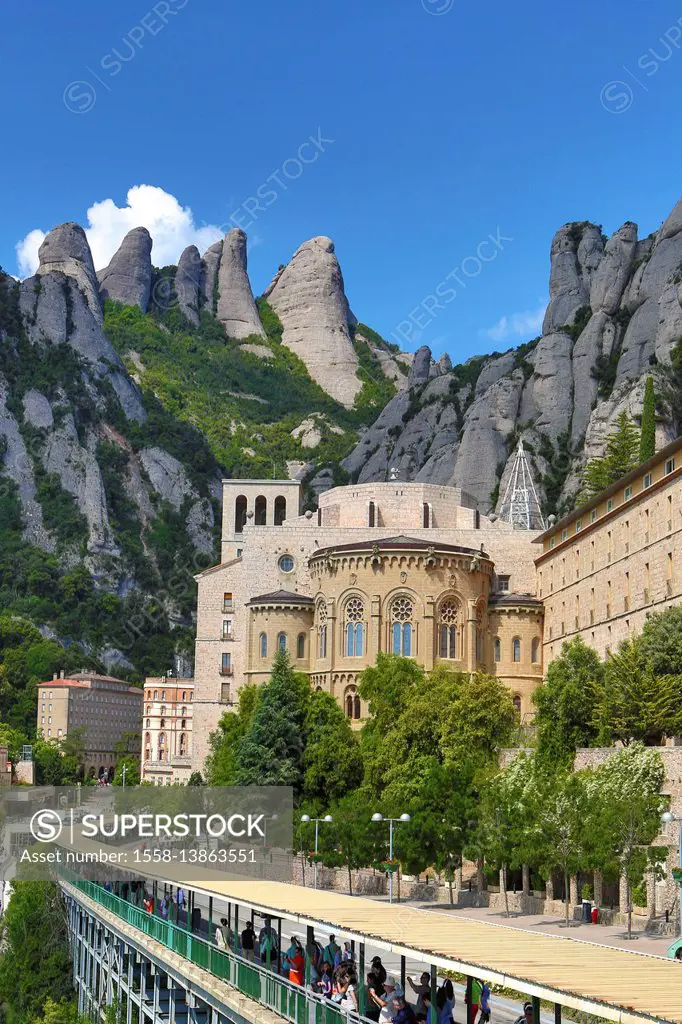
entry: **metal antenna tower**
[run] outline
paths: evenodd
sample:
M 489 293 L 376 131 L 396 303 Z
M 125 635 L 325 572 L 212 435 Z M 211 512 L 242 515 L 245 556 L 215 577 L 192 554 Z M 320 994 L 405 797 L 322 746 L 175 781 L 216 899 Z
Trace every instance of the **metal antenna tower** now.
M 522 439 L 519 439 L 515 460 L 500 510 L 500 519 L 509 523 L 515 528 L 530 530 L 535 529 L 545 530 L 546 526 L 523 445 Z

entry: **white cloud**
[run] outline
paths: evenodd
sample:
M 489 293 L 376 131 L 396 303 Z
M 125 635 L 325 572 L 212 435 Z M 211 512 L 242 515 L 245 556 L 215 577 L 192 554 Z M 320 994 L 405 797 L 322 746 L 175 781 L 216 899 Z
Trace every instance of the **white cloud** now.
M 482 329 L 479 333 L 495 342 L 533 337 L 541 331 L 542 324 L 547 303 L 543 301 L 539 307 L 533 311 L 518 312 L 503 316 L 491 327 Z
M 153 238 L 152 260 L 156 267 L 176 263 L 182 251 L 187 245 L 196 244 L 201 252 L 222 237 L 224 232 L 216 225 L 196 226 L 191 208 L 182 206 L 173 195 L 156 186 L 142 184 L 131 187 L 126 195 L 126 206 L 118 208 L 112 198 L 96 202 L 87 210 L 85 228 L 97 271 L 107 266 L 126 233 L 135 227 L 145 226 Z M 16 246 L 18 267 L 22 277 L 34 274 L 38 264 L 38 250 L 46 234 L 41 229 L 32 229 Z

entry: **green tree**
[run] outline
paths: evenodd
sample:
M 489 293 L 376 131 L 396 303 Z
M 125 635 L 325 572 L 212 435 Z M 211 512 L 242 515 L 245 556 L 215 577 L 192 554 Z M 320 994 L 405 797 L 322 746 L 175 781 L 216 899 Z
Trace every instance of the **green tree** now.
M 646 380 L 641 422 L 639 462 L 643 462 L 655 455 L 655 421 L 656 401 L 653 377 L 649 376 Z
M 682 607 L 674 605 L 663 612 L 651 614 L 646 620 L 641 633 L 643 655 L 655 675 L 682 675 Z
M 193 787 L 200 787 L 205 785 L 204 780 L 202 775 L 200 771 L 192 772 L 188 780 L 187 785 Z
M 217 730 L 210 735 L 210 745 L 211 751 L 205 762 L 206 783 L 211 786 L 232 786 L 236 784 L 237 766 L 237 749 L 250 727 L 254 712 L 262 689 L 254 683 L 240 688 L 237 712 L 225 712 L 219 722 Z
M 25 881 L 15 880 L 12 884 L 13 892 L 0 925 L 4 953 L 0 959 L 0 1000 L 8 1009 L 8 1014 L 17 1024 L 21 1024 L 40 1014 L 48 998 L 57 1003 L 72 997 L 71 971 L 65 906 L 56 885 L 43 881 Z
M 344 865 L 347 869 L 349 892 L 352 896 L 352 871 L 371 865 L 377 853 L 377 838 L 375 828 L 370 822 L 366 795 L 359 789 L 342 797 L 331 809 L 333 823 L 324 825 L 320 831 L 320 848 L 324 864 L 331 867 Z
M 614 430 L 606 439 L 604 455 L 591 460 L 585 468 L 582 481 L 581 498 L 587 501 L 631 471 L 638 463 L 640 440 L 639 431 L 624 409 L 617 418 Z
M 300 793 L 303 779 L 304 728 L 309 698 L 309 683 L 307 677 L 298 677 L 292 668 L 287 651 L 277 650 L 269 682 L 263 687 L 248 730 L 236 751 L 236 784 L 241 786 L 252 785 L 266 786 L 271 785 L 292 786 L 296 794 Z
M 536 789 L 536 807 L 534 817 L 537 828 L 537 853 L 540 869 L 545 878 L 549 878 L 555 868 L 563 874 L 565 893 L 565 924 L 569 926 L 570 890 L 570 877 L 589 866 L 590 861 L 587 842 L 594 827 L 594 805 L 586 788 L 584 773 L 566 772 L 544 777 Z
M 546 683 L 534 690 L 533 699 L 537 709 L 535 720 L 539 756 L 549 765 L 561 765 L 571 768 L 576 748 L 593 745 L 599 733 L 594 722 L 595 704 L 599 686 L 603 677 L 603 667 L 595 651 L 587 646 L 579 636 L 563 644 L 560 655 L 548 667 Z
M 84 728 L 75 729 L 66 737 L 60 740 L 37 738 L 33 745 L 33 759 L 35 764 L 37 784 L 58 786 L 75 784 L 80 778 L 84 757 L 83 736 Z
M 659 745 L 664 735 L 678 734 L 682 729 L 682 675 L 656 675 L 646 656 L 646 649 L 641 637 L 634 637 L 623 642 L 616 653 L 610 654 L 605 664 L 602 685 L 596 701 L 595 721 L 603 738 L 609 740 L 620 740 L 625 746 L 636 740 L 649 745 Z
M 329 806 L 360 786 L 363 776 L 363 762 L 358 740 L 336 700 L 329 694 L 319 691 L 311 695 L 305 721 L 305 748 L 303 760 L 304 777 L 302 799 L 317 811 L 326 811 Z
M 650 845 L 660 832 L 663 801 L 660 792 L 665 776 L 664 764 L 658 752 L 639 743 L 633 743 L 617 752 L 592 772 L 583 772 L 586 787 L 597 813 L 593 814 L 588 835 L 592 849 L 592 864 L 608 876 L 625 878 L 627 895 L 628 935 L 632 935 L 632 891 L 641 881 L 645 871 L 665 859 L 667 848 Z
M 123 786 L 123 770 L 125 765 L 125 786 L 136 786 L 140 784 L 140 759 L 128 754 L 121 757 L 117 761 L 112 784 L 116 786 Z
M 418 796 L 409 807 L 411 822 L 398 828 L 396 835 L 396 852 L 404 870 L 416 875 L 430 867 L 444 874 L 449 884 L 450 903 L 453 902 L 452 884 L 455 870 L 461 866 L 463 849 L 468 839 L 476 809 L 474 790 L 475 765 L 472 760 L 459 764 L 442 765 L 435 763 L 426 778 Z M 398 806 L 395 813 L 402 813 Z
M 82 1024 L 82 1018 L 79 1016 L 77 1002 L 75 998 L 68 999 L 63 998 L 58 1002 L 48 996 L 43 1006 L 40 1015 L 34 1016 L 31 1020 L 30 1024 Z

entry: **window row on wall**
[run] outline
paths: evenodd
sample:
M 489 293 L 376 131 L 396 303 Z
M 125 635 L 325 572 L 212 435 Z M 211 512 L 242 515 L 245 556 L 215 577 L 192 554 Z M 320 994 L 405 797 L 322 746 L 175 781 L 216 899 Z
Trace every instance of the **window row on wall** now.
M 520 637 L 513 637 L 510 643 L 510 647 L 508 655 L 513 663 L 521 663 L 524 659 L 524 646 Z M 541 646 L 541 640 L 540 636 L 532 638 L 530 645 L 530 662 L 537 665 L 540 662 Z M 493 637 L 493 654 L 494 660 L 497 664 L 503 660 L 503 648 L 501 639 L 498 637 Z
M 146 700 L 152 700 L 156 701 L 159 700 L 159 690 L 146 689 Z M 190 691 L 182 690 L 180 699 L 184 702 L 188 700 L 193 701 L 193 693 Z M 161 693 L 161 700 L 166 702 L 166 690 L 164 689 L 160 691 Z
M 271 642 L 266 632 L 260 632 L 258 640 L 258 650 L 260 659 L 263 660 L 270 658 L 276 651 L 289 651 L 292 657 L 294 648 L 290 646 L 293 641 L 295 644 L 295 656 L 297 660 L 302 660 L 306 658 L 307 640 L 305 633 L 299 633 L 294 637 L 290 637 L 288 633 L 284 631 L 276 633 L 274 651 L 271 651 Z
M 399 594 L 392 598 L 388 607 L 385 625 L 385 640 L 386 650 L 405 657 L 414 656 L 418 654 L 419 623 L 413 598 L 407 594 Z M 465 625 L 460 603 L 453 597 L 439 602 L 436 619 L 436 652 L 441 659 L 463 660 L 465 645 L 464 639 Z M 342 639 L 342 654 L 346 657 L 363 657 L 366 653 L 367 625 L 367 606 L 362 598 L 353 595 L 342 607 L 341 619 Z M 317 603 L 315 615 L 317 642 L 317 659 L 324 660 L 328 653 L 328 615 L 326 603 L 322 601 Z M 483 610 L 479 607 L 476 631 L 476 656 L 478 661 L 483 661 Z
M 577 546 L 538 573 L 539 597 L 574 583 L 585 575 L 607 568 L 611 563 L 660 538 L 651 536 L 649 525 L 649 510 L 644 510 L 645 527 L 640 539 L 642 543 L 630 542 L 629 520 L 625 521 L 621 529 L 617 530 L 615 526 L 597 539 L 581 546 Z M 667 520 L 666 534 L 672 530 L 672 511 Z M 652 558 L 661 557 L 656 555 L 652 553 Z M 647 557 L 645 552 L 642 557 Z

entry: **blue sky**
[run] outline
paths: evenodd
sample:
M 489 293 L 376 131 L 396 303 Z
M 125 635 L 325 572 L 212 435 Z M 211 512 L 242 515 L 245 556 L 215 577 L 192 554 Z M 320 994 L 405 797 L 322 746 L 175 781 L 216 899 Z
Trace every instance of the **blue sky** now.
M 17 274 L 16 244 L 34 229 L 47 230 L 63 220 L 86 222 L 90 206 L 112 200 L 96 210 L 101 252 L 141 213 L 155 207 L 165 233 L 160 256 L 196 236 L 209 241 L 218 226 L 241 224 L 250 236 L 250 274 L 257 293 L 304 239 L 321 233 L 334 237 L 354 313 L 389 339 L 401 327 L 411 349 L 424 342 L 458 361 L 476 353 L 505 348 L 537 333 L 538 310 L 546 302 L 550 236 L 566 220 L 592 219 L 611 233 L 626 219 L 636 220 L 642 236 L 657 228 L 682 193 L 679 99 L 682 80 L 682 7 L 667 0 L 575 0 L 569 5 L 463 0 L 289 0 L 117 0 L 116 5 L 74 0 L 65 5 L 29 0 L 4 6 L 0 53 L 0 85 L 4 99 L 0 264 Z M 175 197 L 181 206 L 148 189 L 131 194 L 137 209 L 125 213 L 128 190 L 139 185 L 154 186 Z M 267 204 L 250 216 L 243 207 L 259 188 Z M 302 151 L 310 163 L 298 163 L 300 146 L 312 137 L 319 140 Z M 491 234 L 508 240 L 479 249 Z

